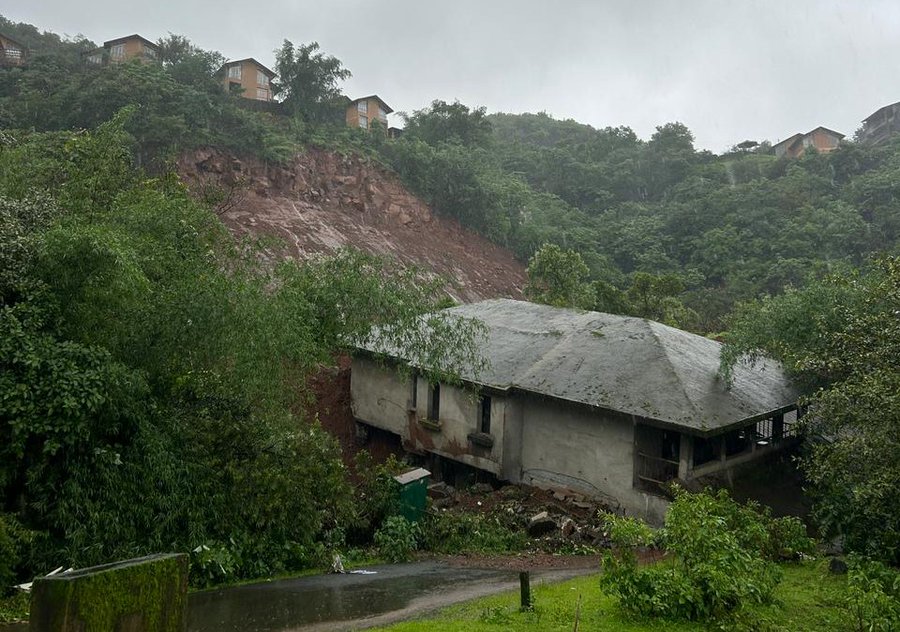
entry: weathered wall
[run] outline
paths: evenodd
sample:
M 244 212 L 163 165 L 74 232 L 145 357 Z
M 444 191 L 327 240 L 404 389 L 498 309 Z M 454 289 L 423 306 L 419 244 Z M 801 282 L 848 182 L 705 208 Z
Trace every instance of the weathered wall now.
M 408 420 L 408 408 L 411 397 L 411 385 L 392 368 L 383 366 L 370 359 L 360 357 L 352 359 L 350 387 L 352 412 L 355 419 L 397 434 L 406 440 L 410 437 L 407 430 Z
M 379 121 L 384 131 L 387 131 L 388 125 L 387 115 L 383 120 L 378 115 L 380 105 L 379 100 L 370 97 L 366 102 L 366 113 L 363 115 L 367 117 L 366 129 L 371 128 L 373 121 Z M 360 126 L 360 115 L 358 102 L 353 102 L 346 110 L 345 120 L 347 125 L 355 128 Z
M 354 417 L 363 422 L 398 434 L 408 450 L 421 453 L 430 452 L 500 475 L 504 443 L 505 415 L 505 398 L 493 396 L 491 404 L 491 434 L 495 444 L 490 448 L 472 444 L 467 435 L 478 431 L 480 416 L 480 404 L 477 395 L 470 390 L 442 384 L 440 389 L 439 430 L 431 429 L 428 423 L 421 423 L 428 415 L 429 384 L 423 377 L 416 378 L 417 392 L 415 415 L 409 412 L 412 389 L 411 379 L 403 377 L 390 367 L 383 367 L 372 360 L 360 357 L 353 360 L 351 372 L 351 398 Z
M 35 580 L 32 591 L 30 630 L 34 632 L 107 632 L 115 630 L 125 632 L 184 632 L 187 627 L 186 607 L 187 599 L 188 559 L 184 553 L 152 556 L 89 568 Z
M 223 85 L 225 90 L 229 91 L 231 82 L 238 83 L 243 91 L 242 96 L 249 99 L 255 100 L 272 101 L 272 96 L 270 84 L 258 84 L 258 72 L 263 72 L 262 68 L 256 64 L 250 61 L 245 60 L 238 63 L 226 65 L 223 78 Z M 241 68 L 241 75 L 240 79 L 229 78 L 229 67 L 238 66 Z M 257 88 L 261 88 L 266 90 L 266 99 L 260 99 L 257 95 Z
M 582 491 L 604 500 L 611 506 L 642 516 L 656 522 L 661 522 L 667 503 L 661 498 L 641 492 L 633 487 L 634 465 L 634 426 L 629 418 L 600 411 L 592 412 L 580 407 L 529 396 L 522 396 L 522 430 L 523 436 L 521 460 L 522 482 L 543 486 L 562 486 Z
M 408 450 L 434 453 L 493 473 L 505 480 L 545 487 L 566 487 L 599 498 L 612 507 L 658 522 L 662 521 L 667 505 L 665 500 L 634 488 L 634 426 L 629 418 L 517 393 L 514 397 L 492 396 L 492 424 L 493 448 L 487 449 L 472 445 L 467 436 L 477 430 L 479 422 L 479 401 L 470 391 L 446 385 L 440 386 L 440 431 L 430 430 L 418 420 L 427 417 L 429 386 L 422 377 L 417 380 L 416 415 L 408 414 L 411 399 L 411 381 L 367 358 L 354 358 L 351 373 L 351 393 L 353 412 L 356 419 L 400 435 Z

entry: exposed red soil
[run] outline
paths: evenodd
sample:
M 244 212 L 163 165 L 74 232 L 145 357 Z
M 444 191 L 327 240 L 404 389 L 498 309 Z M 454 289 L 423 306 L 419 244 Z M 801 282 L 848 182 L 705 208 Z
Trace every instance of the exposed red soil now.
M 223 221 L 235 234 L 276 237 L 276 243 L 266 249 L 265 256 L 273 261 L 289 257 L 302 258 L 351 246 L 372 254 L 389 256 L 404 264 L 448 280 L 447 290 L 455 299 L 466 302 L 498 297 L 521 298 L 525 280 L 525 267 L 507 250 L 494 244 L 451 219 L 436 214 L 421 200 L 406 190 L 395 175 L 363 158 L 311 148 L 287 167 L 268 164 L 255 159 L 240 160 L 217 150 L 206 149 L 186 153 L 178 162 L 178 170 L 184 182 L 195 192 L 209 191 L 216 187 L 237 192 L 222 213 Z
M 310 379 L 308 384 L 312 397 L 307 409 L 307 415 L 317 417 L 322 427 L 337 439 L 340 446 L 343 464 L 353 473 L 354 469 L 354 458 L 360 449 L 364 448 L 370 453 L 376 462 L 382 462 L 392 454 L 399 457 L 403 453 L 399 438 L 387 432 L 370 429 L 364 443 L 357 435 L 357 425 L 353 416 L 350 401 L 350 359 L 345 356 L 337 359 L 335 367 L 321 367 L 319 372 Z

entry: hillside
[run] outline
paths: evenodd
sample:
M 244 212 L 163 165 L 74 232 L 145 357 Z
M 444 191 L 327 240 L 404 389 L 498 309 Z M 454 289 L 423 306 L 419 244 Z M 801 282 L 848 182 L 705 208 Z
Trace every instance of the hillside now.
M 240 159 L 220 150 L 202 149 L 184 154 L 178 163 L 179 174 L 194 192 L 235 189 L 233 203 L 224 208 L 221 217 L 233 233 L 275 237 L 277 241 L 265 250 L 272 259 L 287 257 L 304 258 L 317 253 L 328 253 L 347 245 L 374 254 L 388 256 L 449 280 L 448 291 L 456 300 L 467 302 L 494 297 L 521 297 L 525 279 L 524 266 L 511 253 L 450 218 L 436 214 L 421 200 L 406 190 L 394 175 L 357 156 L 343 156 L 335 152 L 312 148 L 297 157 L 287 166 L 274 165 L 254 158 Z

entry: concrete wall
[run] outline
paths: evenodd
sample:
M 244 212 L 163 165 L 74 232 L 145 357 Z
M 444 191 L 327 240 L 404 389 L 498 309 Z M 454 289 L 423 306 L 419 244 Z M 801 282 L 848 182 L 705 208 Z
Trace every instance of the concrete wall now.
M 141 40 L 137 38 L 130 38 L 120 42 L 117 42 L 109 47 L 107 51 L 110 63 L 119 63 L 131 60 L 136 58 L 142 61 L 151 62 L 156 60 L 156 51 L 148 46 Z M 112 52 L 116 45 L 124 45 L 124 57 L 113 57 Z
M 640 491 L 634 487 L 634 425 L 629 417 L 604 411 L 591 411 L 585 408 L 530 396 L 521 396 L 522 417 L 521 482 L 542 486 L 561 486 L 578 490 L 603 500 L 612 507 L 643 517 L 654 522 L 661 522 L 668 503 L 660 497 Z
M 415 415 L 409 412 L 412 396 L 412 383 L 392 368 L 381 366 L 368 358 L 354 358 L 351 373 L 351 398 L 354 417 L 359 421 L 399 434 L 406 449 L 421 453 L 430 452 L 491 472 L 505 480 L 547 487 L 567 487 L 598 498 L 611 506 L 660 523 L 668 504 L 663 498 L 634 489 L 634 425 L 630 418 L 518 393 L 510 397 L 492 394 L 491 434 L 494 440 L 493 448 L 475 446 L 467 437 L 479 427 L 479 400 L 471 390 L 442 385 L 440 395 L 439 430 L 429 429 L 427 421 L 429 386 L 425 379 L 418 377 Z
M 837 148 L 839 144 L 840 139 L 829 133 L 822 130 L 816 130 L 812 135 L 810 144 L 816 148 L 821 153 L 827 153 Z
M 373 121 L 379 120 L 386 134 L 388 127 L 387 116 L 383 119 L 379 119 L 378 114 L 381 105 L 378 99 L 370 98 L 366 102 L 367 114 L 362 115 L 367 117 L 367 123 L 365 129 L 371 128 Z M 358 103 L 355 101 L 348 106 L 346 110 L 346 124 L 350 127 L 360 127 L 360 115 Z
M 480 402 L 478 394 L 471 389 L 454 387 L 446 384 L 441 384 L 438 425 L 427 421 L 430 384 L 421 376 L 416 378 L 417 395 L 415 412 L 409 410 L 412 399 L 412 378 L 400 375 L 394 368 L 382 366 L 369 358 L 353 358 L 351 372 L 351 404 L 354 417 L 361 422 L 398 434 L 407 450 L 420 453 L 429 452 L 500 475 L 502 471 L 506 409 L 506 398 L 494 394 L 491 398 L 491 425 L 492 447 L 481 446 L 469 441 L 469 434 L 478 432 L 480 421 Z
M 263 76 L 268 77 L 267 73 L 257 64 L 247 60 L 237 63 L 226 65 L 222 79 L 223 85 L 226 91 L 231 91 L 231 83 L 237 83 L 243 91 L 242 96 L 249 99 L 270 102 L 273 98 L 271 86 L 268 82 L 264 84 L 259 83 L 258 73 L 262 73 Z M 229 78 L 229 69 L 234 66 L 239 66 L 241 69 L 241 79 Z M 263 88 L 266 92 L 264 98 L 260 97 L 256 91 Z

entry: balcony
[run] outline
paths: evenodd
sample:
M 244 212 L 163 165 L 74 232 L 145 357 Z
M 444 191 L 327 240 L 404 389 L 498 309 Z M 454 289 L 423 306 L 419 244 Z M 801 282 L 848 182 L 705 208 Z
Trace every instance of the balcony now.
M 25 64 L 25 55 L 22 50 L 11 48 L 4 49 L 0 49 L 0 65 L 7 66 L 20 66 Z

